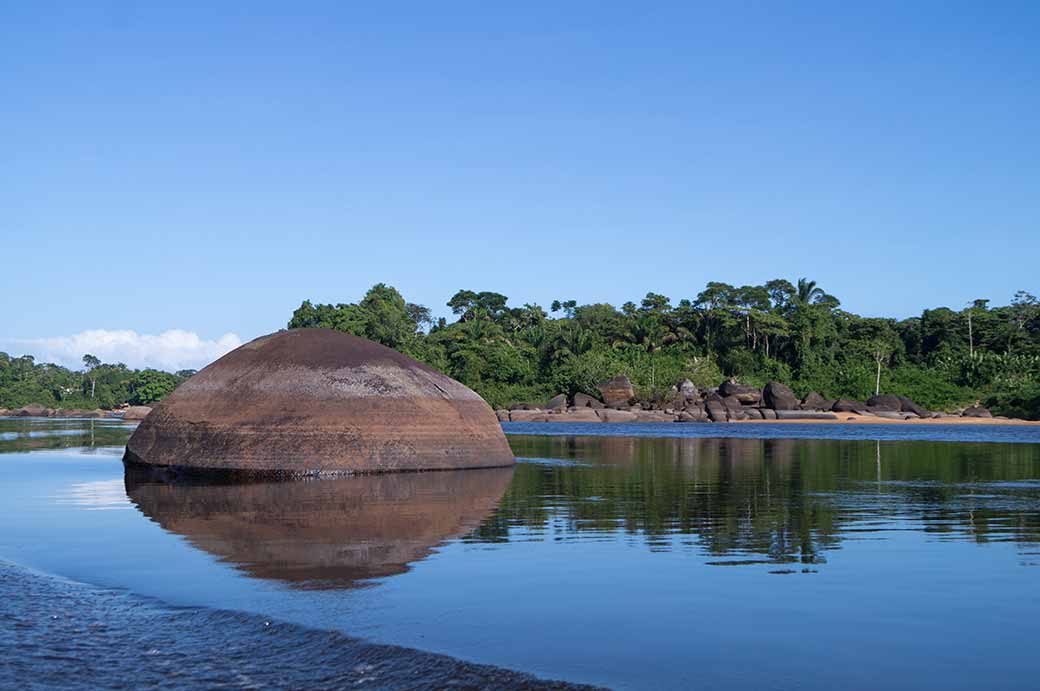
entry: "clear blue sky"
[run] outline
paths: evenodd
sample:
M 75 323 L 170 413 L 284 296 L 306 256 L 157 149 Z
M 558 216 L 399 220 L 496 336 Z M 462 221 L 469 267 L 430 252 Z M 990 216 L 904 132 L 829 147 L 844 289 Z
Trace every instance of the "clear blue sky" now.
M 148 335 L 178 327 L 212 340 L 229 331 L 245 339 L 282 327 L 301 300 L 350 302 L 380 280 L 445 315 L 445 301 L 459 288 L 500 291 L 517 303 L 567 299 L 621 303 L 653 290 L 677 299 L 695 296 L 709 279 L 741 284 L 808 275 L 860 314 L 903 316 L 984 296 L 1005 304 L 1018 288 L 1040 293 L 1040 2 L 698 3 L 523 2 L 321 3 L 106 3 L 6 3 L 0 14 L 0 195 L 2 340 L 70 335 L 89 329 L 131 329 Z

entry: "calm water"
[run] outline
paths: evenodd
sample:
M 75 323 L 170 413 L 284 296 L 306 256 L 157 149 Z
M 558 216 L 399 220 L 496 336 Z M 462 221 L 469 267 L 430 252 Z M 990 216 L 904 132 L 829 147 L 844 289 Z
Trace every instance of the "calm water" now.
M 870 688 L 1038 688 L 1034 646 L 1040 631 L 1040 432 L 1037 428 L 747 425 L 507 425 L 520 464 L 516 469 L 435 473 L 281 483 L 167 485 L 125 473 L 119 459 L 130 428 L 112 422 L 0 420 L 0 685 L 96 686 L 361 687 L 536 687 L 532 676 L 623 688 L 865 689 Z M 757 438 L 707 438 L 708 432 Z

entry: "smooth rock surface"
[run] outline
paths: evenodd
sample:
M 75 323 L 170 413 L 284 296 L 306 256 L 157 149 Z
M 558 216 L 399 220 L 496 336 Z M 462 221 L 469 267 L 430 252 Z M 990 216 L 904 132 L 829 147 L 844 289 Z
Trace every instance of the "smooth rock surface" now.
M 515 462 L 495 413 L 479 396 L 466 387 L 427 366 L 372 341 L 326 329 L 296 329 L 261 337 L 240 347 L 201 370 L 156 406 L 128 440 L 125 461 L 190 470 L 233 471 L 248 474 L 308 475 L 473 468 L 507 466 Z
M 781 383 L 775 381 L 771 381 L 764 387 L 763 394 L 763 400 L 766 406 L 775 410 L 796 410 L 800 408 L 800 401 L 789 387 Z
M 626 375 L 620 375 L 598 385 L 603 401 L 607 406 L 619 408 L 628 406 L 635 399 L 635 392 L 630 380 Z

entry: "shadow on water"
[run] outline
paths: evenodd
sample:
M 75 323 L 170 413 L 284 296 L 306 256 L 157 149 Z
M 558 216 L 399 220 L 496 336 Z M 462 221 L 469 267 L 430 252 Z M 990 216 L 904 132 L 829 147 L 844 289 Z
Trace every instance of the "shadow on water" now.
M 126 493 L 139 511 L 167 531 L 184 536 L 193 545 L 255 577 L 281 581 L 301 589 L 332 589 L 356 587 L 371 579 L 406 573 L 411 563 L 424 559 L 440 544 L 472 532 L 494 510 L 513 478 L 513 468 L 390 474 L 308 480 L 256 482 L 163 482 L 148 472 L 127 465 L 125 476 Z

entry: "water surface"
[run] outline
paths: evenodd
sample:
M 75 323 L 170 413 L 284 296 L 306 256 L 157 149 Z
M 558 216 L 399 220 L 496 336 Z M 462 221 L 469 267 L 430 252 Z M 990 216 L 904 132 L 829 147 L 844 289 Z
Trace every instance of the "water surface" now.
M 316 636 L 342 654 L 343 671 L 337 683 L 408 688 L 400 678 L 356 673 L 361 638 L 406 656 L 375 670 L 410 669 L 409 680 L 428 674 L 432 686 L 457 677 L 475 685 L 523 686 L 531 679 L 510 675 L 502 668 L 547 678 L 625 688 L 1036 688 L 1031 649 L 1040 630 L 1040 443 L 1030 428 L 950 428 L 941 441 L 892 440 L 894 425 L 874 439 L 864 425 L 582 425 L 577 431 L 544 424 L 506 427 L 521 463 L 514 469 L 381 476 L 283 483 L 169 484 L 123 471 L 120 448 L 130 428 L 110 421 L 0 421 L 0 560 L 17 565 L 0 578 L 0 597 L 24 619 L 28 604 L 13 605 L 9 593 L 31 587 L 42 618 L 49 604 L 67 614 L 67 596 L 48 577 L 115 590 L 121 596 L 215 623 L 193 629 L 221 631 L 223 645 L 249 651 L 256 643 L 254 626 L 279 626 L 279 649 L 306 658 Z M 262 659 L 234 658 L 248 677 L 275 685 L 317 684 L 306 677 L 268 677 Z M 76 592 L 72 611 L 114 596 L 111 590 Z M 706 427 L 730 434 L 736 427 L 762 438 L 714 438 L 701 435 Z M 812 427 L 837 439 L 794 438 Z M 114 636 L 141 624 L 105 624 Z M 166 624 L 190 648 L 179 622 Z

